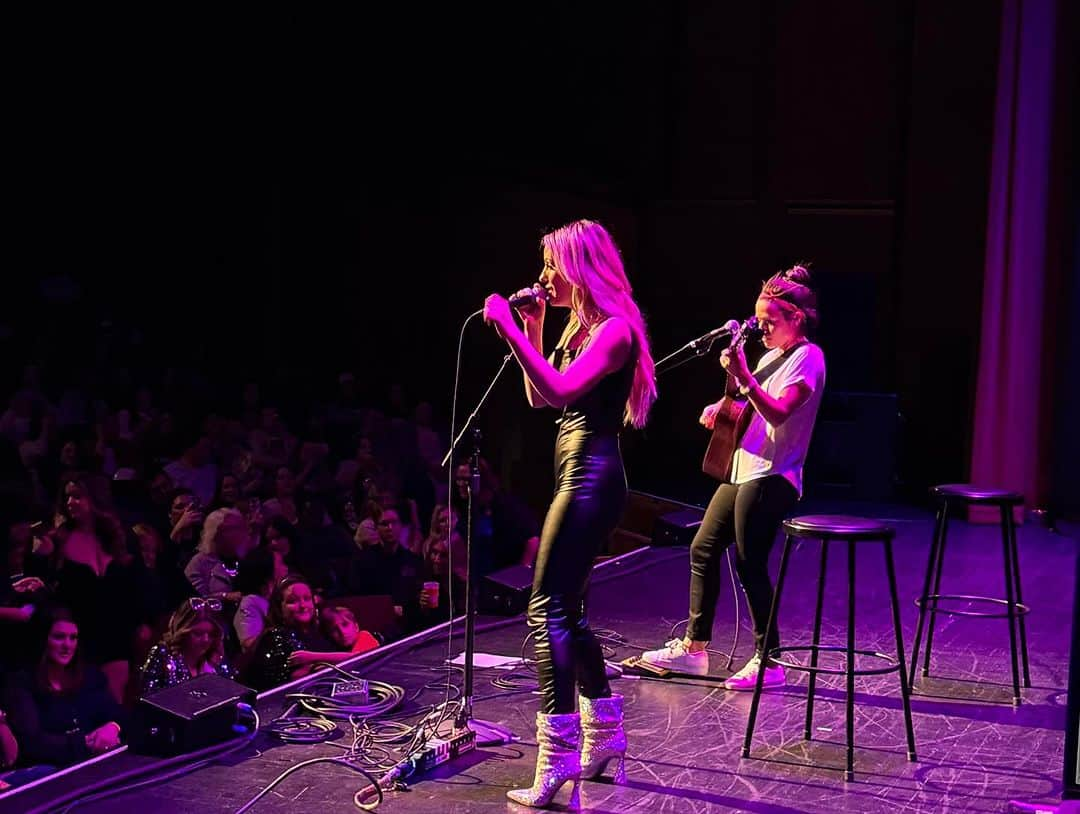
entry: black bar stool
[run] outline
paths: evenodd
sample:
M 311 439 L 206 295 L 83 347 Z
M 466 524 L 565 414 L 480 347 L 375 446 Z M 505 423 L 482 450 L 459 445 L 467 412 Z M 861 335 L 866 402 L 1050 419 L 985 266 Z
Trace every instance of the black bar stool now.
M 919 611 L 908 684 L 914 686 L 915 673 L 924 626 L 929 615 L 929 624 L 926 631 L 926 647 L 922 675 L 928 677 L 936 614 L 988 618 L 1008 618 L 1014 705 L 1019 705 L 1021 700 L 1017 650 L 1017 627 L 1021 646 L 1024 686 L 1029 688 L 1031 684 L 1024 617 L 1031 609 L 1023 604 L 1013 509 L 1024 502 L 1021 494 L 1005 490 L 981 488 L 968 484 L 948 484 L 932 487 L 931 494 L 938 503 L 935 526 L 921 596 L 915 600 Z M 954 510 L 967 505 L 997 506 L 1000 511 L 1000 525 L 1002 537 L 1006 598 L 941 593 L 941 582 L 949 519 Z M 1005 607 L 1005 612 L 961 610 L 938 607 L 941 600 L 978 602 Z
M 905 720 L 909 761 L 917 760 L 912 720 L 892 549 L 893 529 L 875 520 L 841 515 L 807 515 L 783 521 L 786 537 L 765 637 L 767 641 L 775 625 L 789 557 L 794 540 L 802 538 L 819 539 L 821 543 L 821 557 L 812 645 L 774 648 L 768 656 L 777 664 L 809 674 L 804 738 L 811 739 L 815 684 L 817 673 L 846 675 L 846 780 L 853 780 L 854 716 L 855 675 L 877 675 L 895 671 L 899 677 Z M 896 644 L 896 658 L 873 651 L 855 649 L 855 543 L 864 541 L 883 542 Z M 848 610 L 847 641 L 844 647 L 820 644 L 828 544 L 832 542 L 846 542 L 848 558 Z M 762 691 L 767 658 L 763 658 L 752 700 L 742 753 L 742 758 L 748 758 Z M 818 667 L 818 654 L 823 651 L 846 653 L 846 662 L 843 670 Z M 856 654 L 882 660 L 885 665 L 875 668 L 854 669 Z M 809 651 L 810 665 L 784 661 L 778 656 L 783 653 Z

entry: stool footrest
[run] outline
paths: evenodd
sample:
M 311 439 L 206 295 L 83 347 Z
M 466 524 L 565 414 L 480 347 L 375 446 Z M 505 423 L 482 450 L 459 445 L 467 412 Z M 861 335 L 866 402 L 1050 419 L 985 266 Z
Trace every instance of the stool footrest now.
M 971 595 L 943 594 L 931 594 L 926 597 L 927 603 L 931 600 L 939 601 L 968 601 L 989 603 L 1005 607 L 1009 605 L 1008 600 L 994 597 Z M 925 607 L 928 613 L 981 618 L 1008 618 L 1008 611 L 1002 612 L 963 610 L 929 606 Z M 1030 612 L 1030 607 L 1024 604 L 1013 602 L 1014 609 L 1013 616 L 1021 616 Z M 918 608 L 923 608 L 923 597 L 916 597 L 914 603 Z
M 807 665 L 783 660 L 772 655 L 793 652 L 832 652 L 847 653 L 847 647 L 839 645 L 822 645 L 803 645 L 774 648 L 770 651 L 770 660 L 777 664 L 789 669 L 809 673 L 846 676 L 850 670 Z M 903 668 L 899 661 L 891 655 L 864 649 L 854 649 L 854 654 L 885 661 L 886 665 L 879 668 L 863 668 L 851 670 L 851 674 L 858 676 L 880 675 L 898 671 Z

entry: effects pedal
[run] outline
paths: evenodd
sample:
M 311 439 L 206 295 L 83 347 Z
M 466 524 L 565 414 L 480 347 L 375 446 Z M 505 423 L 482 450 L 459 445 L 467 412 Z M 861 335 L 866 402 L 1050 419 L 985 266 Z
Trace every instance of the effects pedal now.
M 455 731 L 449 738 L 432 737 L 421 751 L 397 764 L 378 779 L 378 788 L 387 791 L 401 787 L 403 783 L 414 775 L 427 771 L 475 749 L 476 743 L 476 733 L 468 728 Z M 376 794 L 378 790 L 374 785 L 369 785 L 357 792 L 357 799 L 363 808 L 366 801 Z
M 624 675 L 630 675 L 646 677 L 666 678 L 674 674 L 671 670 L 644 661 L 639 657 L 630 657 L 621 662 Z
M 476 734 L 470 729 L 464 729 L 456 732 L 447 739 L 432 737 L 425 748 L 413 759 L 414 767 L 414 772 L 424 772 L 475 749 L 476 743 Z
M 727 678 L 709 674 L 701 675 L 677 671 L 651 664 L 638 657 L 630 657 L 621 662 L 626 677 L 669 679 L 688 679 L 705 682 L 720 683 L 724 682 Z
M 365 705 L 369 703 L 370 697 L 370 689 L 368 680 L 364 679 L 351 680 L 334 682 L 331 688 L 331 697 L 354 704 Z

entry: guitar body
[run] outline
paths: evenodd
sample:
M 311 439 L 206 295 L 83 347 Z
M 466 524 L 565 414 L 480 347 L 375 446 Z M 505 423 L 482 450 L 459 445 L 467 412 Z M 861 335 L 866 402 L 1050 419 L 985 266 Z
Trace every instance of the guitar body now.
M 725 394 L 719 402 L 711 437 L 702 464 L 703 472 L 722 482 L 729 482 L 732 474 L 734 453 L 754 414 L 753 408 L 745 397 L 740 396 L 734 379 L 728 374 L 725 379 Z M 757 330 L 757 322 L 752 318 L 742 324 L 739 330 L 733 334 L 729 348 L 733 350 L 743 346 L 751 333 Z
M 734 453 L 753 416 L 753 409 L 747 400 L 736 398 L 729 393 L 720 400 L 711 437 L 702 464 L 702 472 L 722 482 L 729 482 L 731 477 Z

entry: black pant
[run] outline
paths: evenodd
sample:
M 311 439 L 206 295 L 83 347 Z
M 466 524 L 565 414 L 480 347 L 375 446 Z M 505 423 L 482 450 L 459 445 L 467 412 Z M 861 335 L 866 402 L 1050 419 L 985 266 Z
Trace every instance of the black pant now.
M 796 489 L 782 476 L 775 475 L 737 485 L 723 484 L 718 488 L 710 502 L 701 525 L 691 545 L 690 618 L 686 636 L 693 641 L 711 641 L 716 605 L 720 590 L 722 553 L 733 540 L 736 545 L 736 570 L 746 595 L 754 630 L 756 653 L 779 646 L 778 624 L 774 626 L 769 643 L 763 641 L 773 596 L 773 588 L 768 572 L 768 559 L 780 524 L 792 511 L 798 500 Z
M 546 714 L 567 714 L 575 711 L 575 685 L 586 698 L 610 697 L 602 649 L 588 625 L 586 602 L 591 566 L 620 518 L 628 494 L 616 437 L 596 439 L 588 445 L 588 454 L 564 456 L 557 472 L 557 490 L 544 521 L 536 563 L 532 593 L 526 616 L 534 637 L 542 712 Z

